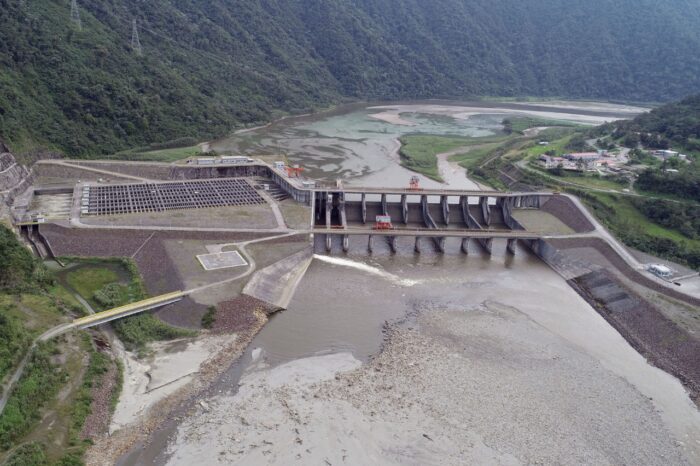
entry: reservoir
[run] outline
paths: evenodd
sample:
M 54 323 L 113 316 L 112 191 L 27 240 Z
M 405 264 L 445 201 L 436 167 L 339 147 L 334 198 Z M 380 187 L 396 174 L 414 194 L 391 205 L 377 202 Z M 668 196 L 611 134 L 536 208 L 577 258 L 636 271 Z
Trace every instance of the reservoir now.
M 399 137 L 409 134 L 422 134 L 479 137 L 504 134 L 502 120 L 510 116 L 536 116 L 544 119 L 585 124 L 596 124 L 633 116 L 644 110 L 636 107 L 586 103 L 557 102 L 536 105 L 508 103 L 423 101 L 394 103 L 356 104 L 341 106 L 333 110 L 313 115 L 283 119 L 261 128 L 240 131 L 228 137 L 211 143 L 211 148 L 218 152 L 250 155 L 278 155 L 286 157 L 292 164 L 298 164 L 305 169 L 304 176 L 332 182 L 339 178 L 354 184 L 368 186 L 404 186 L 413 173 L 398 165 Z M 464 178 L 463 185 L 453 187 L 468 189 L 477 186 Z M 440 184 L 426 179 L 424 185 L 435 188 Z

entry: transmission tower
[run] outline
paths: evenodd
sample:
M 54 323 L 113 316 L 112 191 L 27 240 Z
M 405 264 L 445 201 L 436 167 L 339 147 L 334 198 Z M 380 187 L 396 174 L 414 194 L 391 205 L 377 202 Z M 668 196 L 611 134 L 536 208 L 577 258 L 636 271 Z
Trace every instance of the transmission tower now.
M 72 0 L 71 3 L 71 19 L 76 25 L 78 29 L 79 30 L 83 29 L 82 28 L 79 9 L 78 8 L 77 0 Z
M 142 56 L 142 48 L 139 37 L 137 23 L 136 19 L 132 19 L 132 33 L 131 46 L 137 56 Z

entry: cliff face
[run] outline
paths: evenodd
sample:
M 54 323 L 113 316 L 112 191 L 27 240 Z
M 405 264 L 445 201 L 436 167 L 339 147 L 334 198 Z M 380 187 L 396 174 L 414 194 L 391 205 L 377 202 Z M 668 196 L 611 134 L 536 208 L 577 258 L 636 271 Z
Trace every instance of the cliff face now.
M 12 191 L 20 185 L 29 175 L 29 171 L 25 166 L 17 164 L 13 155 L 8 152 L 0 153 L 0 192 L 8 191 Z
M 31 183 L 31 172 L 27 167 L 18 163 L 12 153 L 10 153 L 9 148 L 0 140 L 0 218 L 10 216 L 9 207 L 14 199 L 15 195 L 28 187 Z

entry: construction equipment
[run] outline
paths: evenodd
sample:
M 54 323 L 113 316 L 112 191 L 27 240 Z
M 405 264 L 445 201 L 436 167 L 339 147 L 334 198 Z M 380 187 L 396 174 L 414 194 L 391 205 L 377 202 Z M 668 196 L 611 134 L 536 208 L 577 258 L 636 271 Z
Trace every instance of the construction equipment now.
M 375 224 L 373 228 L 376 230 L 390 230 L 394 228 L 392 222 L 390 215 L 377 215 L 375 220 Z
M 416 191 L 418 191 L 422 189 L 419 184 L 420 180 L 418 176 L 412 176 L 410 180 L 409 186 L 409 190 Z
M 290 178 L 298 178 L 303 171 L 304 169 L 298 165 L 296 165 L 292 167 L 290 166 L 286 167 L 287 172 L 287 176 Z

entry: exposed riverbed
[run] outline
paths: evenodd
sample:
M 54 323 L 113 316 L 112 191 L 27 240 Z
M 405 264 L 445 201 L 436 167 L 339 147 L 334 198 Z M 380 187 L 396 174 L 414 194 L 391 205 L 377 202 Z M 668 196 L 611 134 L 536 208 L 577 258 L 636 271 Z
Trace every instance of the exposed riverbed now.
M 524 251 L 509 262 L 498 251 L 490 261 L 482 257 L 438 256 L 416 258 L 401 254 L 372 261 L 363 258 L 315 260 L 289 309 L 274 319 L 256 338 L 238 390 L 236 381 L 205 400 L 208 409 L 196 408 L 176 430 L 161 461 L 168 464 L 190 464 L 196 458 L 209 464 L 287 464 L 294 459 L 304 463 L 359 464 L 569 463 L 690 464 L 699 458 L 700 416 L 678 380 L 651 366 L 556 274 Z M 384 351 L 380 352 L 383 331 L 389 328 L 392 332 Z M 359 369 L 359 361 L 370 361 Z M 384 321 L 396 323 L 385 328 Z
M 496 243 L 491 258 L 472 245 L 469 254 L 436 255 L 426 246 L 422 255 L 414 255 L 412 241 L 400 241 L 396 255 L 381 241 L 375 242 L 374 254 L 368 258 L 364 241 L 353 237 L 350 252 L 315 257 L 287 310 L 275 315 L 254 339 L 240 360 L 223 373 L 203 395 L 187 403 L 177 417 L 151 435 L 149 443 L 130 452 L 119 464 L 342 464 L 520 464 L 539 463 L 638 464 L 692 464 L 700 461 L 700 415 L 678 380 L 649 364 L 554 272 L 523 248 L 515 257 L 505 255 L 504 245 Z M 635 108 L 564 103 L 524 106 L 502 104 L 449 106 L 430 104 L 419 106 L 356 107 L 303 118 L 293 118 L 212 143 L 212 149 L 284 155 L 307 168 L 309 176 L 330 180 L 338 176 L 353 184 L 403 186 L 412 174 L 398 165 L 396 137 L 411 132 L 480 136 L 498 133 L 503 115 L 515 112 L 537 112 L 538 116 L 560 119 L 603 120 L 632 115 Z M 444 158 L 440 166 L 453 189 L 476 186 Z M 448 244 L 448 250 L 458 251 L 458 245 Z
M 503 133 L 502 119 L 509 116 L 525 115 L 584 124 L 598 124 L 616 119 L 629 118 L 645 110 L 637 107 L 583 102 L 512 103 L 423 101 L 386 104 L 357 104 L 341 106 L 331 111 L 308 116 L 287 118 L 263 127 L 241 132 L 211 143 L 211 148 L 222 153 L 230 152 L 249 155 L 278 155 L 287 157 L 291 163 L 303 166 L 308 177 L 332 181 L 339 178 L 351 183 L 365 185 L 404 186 L 413 173 L 402 167 L 397 167 L 399 143 L 397 138 L 413 133 L 474 137 L 487 136 Z M 425 179 L 425 186 L 439 186 L 437 182 Z M 465 187 L 476 187 L 469 181 L 464 181 Z

